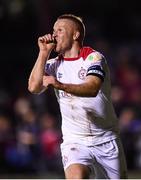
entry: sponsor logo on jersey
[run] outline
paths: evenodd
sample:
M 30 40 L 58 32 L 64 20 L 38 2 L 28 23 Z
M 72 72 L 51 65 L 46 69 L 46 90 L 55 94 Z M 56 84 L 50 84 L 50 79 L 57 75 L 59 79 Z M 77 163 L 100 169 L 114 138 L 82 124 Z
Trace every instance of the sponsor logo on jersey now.
M 82 66 L 78 73 L 78 77 L 82 80 L 84 80 L 86 75 L 86 71 L 87 73 L 86 68 L 85 70 Z
M 60 80 L 62 78 L 63 74 L 59 72 L 58 73 L 58 79 Z
M 71 94 L 64 91 L 60 91 L 60 97 L 69 98 L 73 96 Z

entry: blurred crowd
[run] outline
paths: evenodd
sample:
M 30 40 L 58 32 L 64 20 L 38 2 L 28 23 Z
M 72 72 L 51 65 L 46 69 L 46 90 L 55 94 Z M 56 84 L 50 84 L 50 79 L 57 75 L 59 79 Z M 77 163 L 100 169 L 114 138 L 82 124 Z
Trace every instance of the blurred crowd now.
M 5 104 L 1 104 L 0 113 L 0 175 L 11 174 L 31 175 L 34 174 L 33 178 L 34 177 L 45 174 L 50 173 L 58 173 L 62 174 L 63 169 L 62 168 L 60 151 L 61 135 L 59 124 L 59 117 L 53 115 L 47 111 L 43 110 L 40 103 L 36 106 L 41 106 L 35 108 L 33 104 L 33 100 L 30 99 L 32 98 L 27 96 L 25 97 L 19 97 L 11 104 L 9 104 L 9 99 Z M 38 110 L 35 109 L 38 108 Z

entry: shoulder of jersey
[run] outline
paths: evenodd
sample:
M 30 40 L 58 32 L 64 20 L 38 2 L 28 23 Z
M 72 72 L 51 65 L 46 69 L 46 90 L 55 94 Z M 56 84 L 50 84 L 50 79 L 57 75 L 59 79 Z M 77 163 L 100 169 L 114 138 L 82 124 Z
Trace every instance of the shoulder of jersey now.
M 82 56 L 84 60 L 92 62 L 96 62 L 102 59 L 103 57 L 103 56 L 100 52 L 96 51 L 93 49 L 89 47 L 84 47 L 82 51 L 83 51 Z
M 58 56 L 55 58 L 54 58 L 47 60 L 47 63 L 51 64 L 49 63 L 54 63 L 58 61 L 56 60 L 59 60 Z

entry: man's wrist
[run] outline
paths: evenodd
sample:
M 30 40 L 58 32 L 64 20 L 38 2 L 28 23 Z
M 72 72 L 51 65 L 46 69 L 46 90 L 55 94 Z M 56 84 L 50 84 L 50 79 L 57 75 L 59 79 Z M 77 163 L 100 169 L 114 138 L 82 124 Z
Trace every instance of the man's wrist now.
M 66 85 L 58 81 L 55 88 L 61 90 L 65 91 L 66 89 Z
M 40 50 L 39 52 L 39 56 L 46 59 L 48 58 L 51 52 L 51 51 L 44 50 Z

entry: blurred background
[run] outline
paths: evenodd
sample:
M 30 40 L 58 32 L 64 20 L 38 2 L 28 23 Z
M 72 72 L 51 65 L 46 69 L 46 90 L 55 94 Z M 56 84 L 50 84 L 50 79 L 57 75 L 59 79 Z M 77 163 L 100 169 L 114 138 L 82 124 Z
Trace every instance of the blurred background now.
M 139 1 L 115 0 L 97 1 L 93 0 L 16 0 L 0 0 L 0 178 L 62 178 L 64 177 L 60 153 L 61 133 L 60 129 L 61 123 L 61 117 L 57 101 L 52 88 L 40 95 L 33 95 L 29 93 L 27 89 L 28 77 L 37 57 L 38 53 L 37 38 L 40 36 L 52 31 L 52 27 L 57 16 L 66 13 L 72 13 L 81 17 L 86 25 L 86 36 L 84 46 L 90 46 L 104 54 L 107 59 L 111 71 L 112 91 L 112 98 L 113 102 L 119 122 L 119 126 L 126 156 L 127 164 L 130 178 L 141 178 L 141 84 L 141 16 L 141 8 Z

